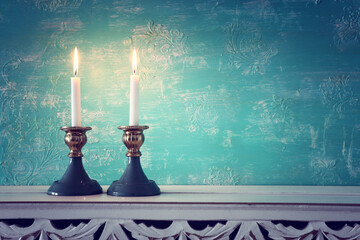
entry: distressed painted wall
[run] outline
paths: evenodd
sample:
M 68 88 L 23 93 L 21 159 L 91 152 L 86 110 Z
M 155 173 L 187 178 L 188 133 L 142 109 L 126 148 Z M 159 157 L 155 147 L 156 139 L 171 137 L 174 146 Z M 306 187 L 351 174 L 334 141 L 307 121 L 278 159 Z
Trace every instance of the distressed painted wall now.
M 135 46 L 139 49 L 141 80 L 140 124 L 151 126 L 145 133 L 146 141 L 142 148 L 142 164 L 149 178 L 156 180 L 158 184 L 263 184 L 360 185 L 360 114 L 359 109 L 360 85 L 360 0 L 200 0 L 189 2 L 177 0 L 128 1 L 102 0 L 1 0 L 0 5 L 0 164 L 0 185 L 49 184 L 62 175 L 68 163 L 68 150 L 63 141 L 64 134 L 58 127 L 70 125 L 70 78 L 72 74 L 72 52 L 75 46 L 79 47 L 83 126 L 90 126 L 94 129 L 88 133 L 88 143 L 83 149 L 85 166 L 90 176 L 103 184 L 109 184 L 120 177 L 126 164 L 125 147 L 121 141 L 122 132 L 116 126 L 128 124 L 130 60 L 130 49 Z

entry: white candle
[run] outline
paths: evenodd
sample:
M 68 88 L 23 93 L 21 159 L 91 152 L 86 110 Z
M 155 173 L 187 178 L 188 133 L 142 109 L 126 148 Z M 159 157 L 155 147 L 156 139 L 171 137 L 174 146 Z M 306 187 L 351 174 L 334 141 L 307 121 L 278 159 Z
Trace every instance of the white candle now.
M 139 75 L 136 74 L 137 66 L 137 56 L 136 51 L 134 48 L 133 55 L 133 59 L 132 70 L 133 68 L 132 74 L 130 78 L 130 104 L 129 125 L 131 126 L 138 126 L 139 124 L 139 79 L 140 81 Z
M 81 127 L 81 110 L 80 89 L 80 79 L 81 78 L 77 77 L 78 71 L 78 54 L 77 49 L 75 46 L 74 59 L 74 73 L 75 77 L 71 78 L 71 115 L 72 117 L 71 126 Z

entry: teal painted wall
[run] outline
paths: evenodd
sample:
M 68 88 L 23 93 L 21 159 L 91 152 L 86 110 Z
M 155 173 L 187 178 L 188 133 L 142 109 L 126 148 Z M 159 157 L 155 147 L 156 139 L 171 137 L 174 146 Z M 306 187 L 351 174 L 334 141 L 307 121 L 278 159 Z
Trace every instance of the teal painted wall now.
M 131 47 L 139 48 L 141 85 L 140 124 L 151 126 L 145 132 L 146 140 L 142 148 L 142 164 L 147 176 L 160 184 L 253 184 L 360 185 L 360 114 L 359 109 L 360 81 L 360 0 L 225 0 L 169 1 L 157 0 L 147 1 L 73 0 L 1 0 L 0 5 L 0 66 L 0 185 L 22 185 L 49 184 L 61 177 L 68 163 L 68 149 L 63 141 L 64 133 L 58 128 L 70 125 L 70 79 L 72 75 L 72 53 L 75 46 L 79 48 L 83 125 L 94 128 L 88 134 L 88 142 L 83 150 L 85 167 L 91 177 L 103 184 L 109 184 L 120 177 L 126 165 L 125 148 L 121 141 L 122 132 L 116 126 L 128 124 L 129 92 L 129 79 L 131 71 Z

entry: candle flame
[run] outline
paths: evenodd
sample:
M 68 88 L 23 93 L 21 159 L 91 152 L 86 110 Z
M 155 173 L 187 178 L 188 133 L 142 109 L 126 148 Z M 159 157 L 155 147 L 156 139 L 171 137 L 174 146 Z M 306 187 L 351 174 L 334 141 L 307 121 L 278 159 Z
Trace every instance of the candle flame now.
M 74 56 L 74 73 L 75 77 L 77 76 L 78 72 L 78 54 L 77 47 L 75 47 Z
M 133 60 L 132 64 L 133 72 L 135 75 L 137 68 L 137 53 L 135 48 L 133 51 L 133 55 L 132 62 Z

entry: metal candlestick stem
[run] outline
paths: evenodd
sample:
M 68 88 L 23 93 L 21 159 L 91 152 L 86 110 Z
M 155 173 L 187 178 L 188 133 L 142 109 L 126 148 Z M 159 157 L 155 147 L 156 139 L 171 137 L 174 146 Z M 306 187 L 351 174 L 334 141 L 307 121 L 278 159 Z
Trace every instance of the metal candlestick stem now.
M 141 166 L 140 159 L 141 154 L 140 150 L 139 150 L 145 139 L 143 132 L 143 130 L 148 129 L 148 126 L 122 126 L 117 127 L 125 132 L 122 137 L 123 142 L 128 149 L 126 155 L 128 158 L 128 163 L 126 168 L 122 176 L 119 180 L 114 181 L 108 189 L 107 192 L 108 195 L 119 196 L 151 196 L 160 194 L 160 190 L 156 183 L 152 180 L 148 180 Z
M 102 193 L 102 189 L 97 181 L 90 179 L 83 166 L 82 161 L 83 154 L 81 152 L 82 147 L 86 144 L 87 138 L 85 132 L 93 128 L 87 127 L 62 127 L 60 129 L 66 132 L 65 138 L 65 142 L 70 149 L 70 153 L 67 155 L 70 159 L 70 163 L 66 171 L 60 181 L 56 181 L 52 184 L 48 190 L 47 194 L 51 195 L 66 196 L 74 196 L 89 195 L 98 194 Z

